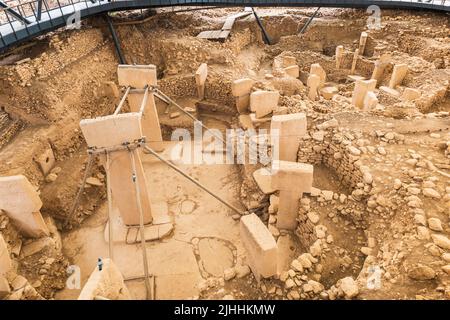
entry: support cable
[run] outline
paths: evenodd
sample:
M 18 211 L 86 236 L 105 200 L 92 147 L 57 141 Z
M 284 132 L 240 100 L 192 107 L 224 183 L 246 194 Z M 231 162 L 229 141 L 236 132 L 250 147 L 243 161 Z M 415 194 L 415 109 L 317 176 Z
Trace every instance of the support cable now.
M 111 161 L 109 152 L 106 152 L 106 168 L 107 190 L 108 212 L 108 238 L 109 254 L 109 258 L 114 261 L 113 240 L 113 230 L 112 223 L 113 225 L 112 216 L 112 195 L 111 184 L 110 167 Z
M 134 150 L 129 149 L 128 151 L 130 155 L 131 161 L 132 177 L 132 181 L 135 187 L 136 201 L 139 213 L 140 223 L 140 231 L 142 252 L 144 267 L 145 282 L 147 297 L 147 299 L 151 298 L 152 294 L 151 287 L 149 281 L 149 275 L 147 255 L 146 248 L 146 244 L 144 228 L 144 221 L 143 212 L 140 194 L 140 190 L 139 183 L 136 172 L 136 164 L 135 159 Z
M 246 213 L 241 210 L 237 208 L 210 190 L 198 181 L 190 176 L 182 170 L 173 164 L 168 160 L 159 155 L 158 153 L 146 145 L 144 145 L 144 149 L 148 151 L 148 152 L 156 157 L 161 161 L 173 169 L 205 191 L 221 202 L 229 208 L 233 210 L 235 212 L 239 214 L 243 215 Z

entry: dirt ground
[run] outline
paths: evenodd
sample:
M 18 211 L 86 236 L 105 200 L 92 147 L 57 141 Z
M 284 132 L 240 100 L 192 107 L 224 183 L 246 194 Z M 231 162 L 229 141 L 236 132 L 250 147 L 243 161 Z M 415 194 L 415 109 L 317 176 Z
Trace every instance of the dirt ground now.
M 192 107 L 206 126 L 221 130 L 244 127 L 231 92 L 231 81 L 249 77 L 255 81 L 253 89 L 280 91 L 279 114 L 302 112 L 307 116 L 308 134 L 301 139 L 297 161 L 314 165 L 313 191 L 301 197 L 297 228 L 293 231 L 277 230 L 277 194 L 264 194 L 252 175 L 262 165 L 181 165 L 182 169 L 242 211 L 253 210 L 268 227 L 278 244 L 279 275 L 258 282 L 252 274 L 239 233 L 240 216 L 151 155 L 142 154 L 143 164 L 152 203 L 166 203 L 174 229 L 160 240 L 148 242 L 146 247 L 150 273 L 155 279 L 155 299 L 450 299 L 450 19 L 446 14 L 382 10 L 381 30 L 367 30 L 365 10 L 322 9 L 304 34 L 297 34 L 315 9 L 263 8 L 257 10 L 272 41 L 271 45 L 264 44 L 260 30 L 252 15 L 236 21 L 228 39 L 222 42 L 196 38 L 201 31 L 220 29 L 226 17 L 243 9 L 229 8 L 175 13 L 167 9 L 152 12 L 114 13 L 113 18 L 127 64 L 156 64 L 160 89 L 184 107 Z M 39 239 L 24 238 L 5 213 L 0 211 L 0 230 L 14 262 L 14 271 L 6 276 L 10 289 L 5 299 L 76 299 L 100 257 L 108 257 L 107 229 L 108 215 L 105 171 L 97 160 L 77 210 L 72 215 L 72 207 L 87 164 L 86 145 L 79 126 L 79 120 L 113 113 L 123 94 L 117 90 L 117 56 L 105 23 L 98 19 L 86 21 L 81 29 L 54 33 L 41 38 L 29 47 L 13 50 L 0 57 L 0 176 L 23 174 L 38 188 L 43 204 L 41 211 L 52 232 L 50 236 Z M 378 104 L 368 111 L 356 108 L 350 103 L 355 82 L 350 76 L 353 56 L 363 30 L 369 33 L 366 48 L 358 59 L 354 75 L 370 78 L 375 64 L 384 53 L 391 57 L 376 88 Z M 114 261 L 124 278 L 133 299 L 146 299 L 143 279 L 143 263 L 140 244 L 128 244 L 118 241 L 114 246 Z M 326 87 L 337 88 L 333 98 L 308 99 L 307 77 L 312 63 L 319 63 L 327 74 Z M 185 128 L 192 131 L 193 122 L 185 116 L 172 116 L 177 109 L 158 100 L 157 106 L 164 139 L 169 140 L 174 128 Z M 395 64 L 408 64 L 408 73 L 394 94 L 378 87 L 388 85 Z M 194 74 L 201 63 L 209 64 L 204 100 L 197 99 Z M 298 79 L 286 76 L 280 63 L 285 56 L 294 56 L 301 72 Z M 68 265 L 77 265 L 81 271 L 81 288 L 66 287 Z M 44 173 L 37 163 L 43 154 L 53 154 L 55 159 L 50 171 Z M 335 53 L 338 45 L 345 47 L 342 67 L 336 70 Z M 406 87 L 420 90 L 420 96 L 410 102 L 403 97 Z M 166 140 L 163 155 L 169 157 L 175 143 Z M 269 128 L 267 123 L 252 123 L 257 128 Z M 38 247 L 25 257 L 29 244 Z M 378 285 L 374 288 L 370 285 L 375 276 Z

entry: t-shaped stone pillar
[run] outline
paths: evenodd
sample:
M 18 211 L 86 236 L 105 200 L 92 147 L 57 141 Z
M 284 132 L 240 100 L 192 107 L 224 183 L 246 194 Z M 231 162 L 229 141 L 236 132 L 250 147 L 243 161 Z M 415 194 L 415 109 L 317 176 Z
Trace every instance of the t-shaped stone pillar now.
M 376 86 L 377 81 L 373 79 L 370 80 L 357 80 L 355 84 L 355 86 L 352 97 L 352 104 L 356 107 L 360 109 L 362 109 L 364 105 L 364 100 L 368 91 L 374 91 Z
M 377 80 L 377 83 L 380 83 L 383 77 L 384 71 L 388 63 L 391 58 L 391 55 L 389 54 L 384 54 L 379 57 L 379 59 L 375 62 L 374 67 L 374 69 L 371 78 Z
M 307 80 L 308 94 L 308 98 L 314 101 L 317 98 L 318 94 L 318 90 L 320 86 L 320 78 L 319 76 L 315 74 L 310 74 Z
M 273 116 L 271 122 L 271 139 L 273 146 L 273 156 L 274 160 L 297 161 L 297 155 L 301 138 L 306 134 L 307 126 L 306 117 L 304 113 L 294 113 L 296 114 L 278 115 Z
M 356 67 L 359 57 L 359 49 L 356 49 L 353 56 L 351 68 L 350 74 L 353 75 L 355 73 Z
M 114 202 L 118 208 L 125 225 L 139 225 L 140 221 L 140 215 L 136 199 L 136 191 L 132 175 L 132 164 L 130 152 L 133 152 L 136 164 L 136 177 L 139 185 L 140 193 L 140 199 L 145 224 L 152 223 L 152 218 L 149 195 L 145 176 L 139 153 L 136 149 L 130 151 L 126 150 L 109 151 L 110 159 L 110 164 L 109 171 L 111 190 Z M 142 137 L 141 116 L 139 113 L 126 113 L 124 114 L 112 115 L 91 119 L 81 120 L 80 125 L 82 132 L 89 147 L 104 148 L 115 148 L 129 142 L 134 142 Z
M 240 217 L 240 237 L 244 247 L 246 250 L 248 263 L 257 281 L 259 281 L 261 277 L 268 278 L 277 274 L 277 260 L 278 250 L 277 243 L 268 229 L 256 215 L 254 213 Z
M 103 266 L 101 271 L 96 267 L 85 284 L 77 300 L 95 300 L 95 296 L 101 296 L 110 300 L 130 300 L 131 296 L 128 289 L 125 284 L 123 276 L 111 259 L 103 259 Z
M 118 71 L 117 69 L 118 77 L 118 81 L 120 86 L 129 86 L 138 89 L 142 89 L 146 86 L 156 85 L 157 79 L 156 66 L 152 65 L 118 65 Z
M 275 189 L 280 191 L 279 198 L 279 205 L 277 217 L 277 228 L 282 229 L 294 230 L 297 226 L 297 220 L 299 208 L 299 200 L 304 192 L 311 192 L 313 177 L 313 166 L 309 164 L 285 161 L 279 161 L 275 160 L 272 164 L 272 187 Z
M 336 69 L 340 69 L 342 62 L 343 58 L 344 48 L 341 44 L 340 46 L 337 46 L 335 51 L 335 55 Z
M 50 234 L 49 233 L 48 229 L 41 215 L 40 210 L 42 206 L 42 203 L 36 190 L 26 177 L 22 175 L 13 176 L 0 177 L 0 208 L 14 221 L 16 225 L 26 236 L 33 237 L 39 237 Z
M 406 75 L 408 71 L 408 66 L 405 64 L 399 64 L 394 66 L 392 75 L 389 83 L 389 87 L 391 88 L 395 88 L 396 86 L 401 84 Z
M 376 107 L 378 103 L 378 99 L 374 92 L 373 91 L 369 91 L 366 95 L 363 102 L 363 110 L 366 111 L 370 111 Z
M 318 76 L 319 76 L 320 80 L 319 88 L 322 88 L 324 85 L 326 81 L 326 73 L 324 69 L 317 63 L 313 64 L 311 64 L 310 70 L 310 74 L 314 74 Z
M 259 90 L 251 93 L 250 98 L 250 110 L 256 113 L 256 118 L 261 118 L 269 114 L 278 109 L 279 91 L 267 91 Z
M 198 97 L 201 101 L 202 100 L 204 99 L 205 91 L 205 85 L 208 72 L 208 68 L 206 63 L 202 63 L 195 73 L 195 78 L 197 87 Z
M 118 77 L 119 85 L 139 89 L 144 89 L 147 86 L 157 86 L 157 80 L 156 67 L 153 65 L 118 65 Z M 163 151 L 162 135 L 157 111 L 153 93 L 149 92 L 147 101 L 142 114 L 142 130 L 148 144 L 156 151 Z M 139 112 L 141 107 L 145 92 L 144 90 L 138 90 L 130 92 L 127 98 L 130 106 L 131 112 Z

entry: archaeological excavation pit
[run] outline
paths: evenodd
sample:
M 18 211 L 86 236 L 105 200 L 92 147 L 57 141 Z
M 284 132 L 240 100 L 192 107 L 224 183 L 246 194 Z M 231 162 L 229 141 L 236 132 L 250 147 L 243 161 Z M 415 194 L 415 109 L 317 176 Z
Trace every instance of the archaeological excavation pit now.
M 5 30 L 11 11 L 0 9 L 0 115 L 0 299 L 11 300 L 157 300 L 250 299 L 255 300 L 450 299 L 450 34 L 449 3 L 437 9 L 419 11 L 382 8 L 381 22 L 374 26 L 366 9 L 299 7 L 185 7 L 108 10 L 103 15 L 83 16 L 78 28 L 63 27 L 38 37 L 18 33 L 12 45 Z M 6 0 L 12 11 L 19 4 Z M 34 8 L 17 10 L 32 15 Z

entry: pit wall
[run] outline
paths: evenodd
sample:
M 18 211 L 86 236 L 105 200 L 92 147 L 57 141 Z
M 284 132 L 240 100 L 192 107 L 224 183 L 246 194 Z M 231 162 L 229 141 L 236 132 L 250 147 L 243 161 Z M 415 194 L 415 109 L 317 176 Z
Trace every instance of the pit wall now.
M 222 61 L 221 57 L 229 55 L 234 50 L 235 44 L 229 45 L 234 41 L 227 41 L 222 47 L 220 51 L 216 49 L 216 45 L 209 41 L 196 38 L 196 35 L 202 31 L 216 29 L 222 27 L 216 24 L 211 24 L 209 20 L 201 19 L 188 13 L 180 13 L 174 14 L 169 13 L 165 14 L 159 14 L 152 17 L 144 23 L 137 23 L 129 25 L 118 25 L 116 29 L 118 33 L 124 53 L 127 62 L 131 64 L 155 64 L 158 68 L 158 77 L 194 72 L 201 63 L 216 59 L 218 61 Z M 172 30 L 177 30 L 177 35 L 174 37 Z M 233 32 L 232 40 L 236 37 L 237 32 Z
M 353 189 L 357 187 L 358 183 L 363 182 L 363 173 L 360 168 L 362 165 L 356 156 L 351 155 L 348 148 L 350 141 L 345 138 L 343 134 L 338 133 L 334 134 L 326 130 L 323 141 L 314 141 L 314 139 L 309 138 L 306 143 L 301 143 L 298 154 L 298 162 L 305 163 L 309 163 L 315 165 L 323 164 L 334 171 L 344 183 Z
M 226 64 L 229 66 L 238 67 L 238 63 L 235 58 L 239 54 L 250 45 L 255 43 L 257 37 L 254 33 L 253 26 L 247 22 L 237 21 L 233 27 L 233 32 L 227 40 L 222 43 L 197 38 L 195 35 L 201 31 L 214 29 L 214 26 L 206 26 L 194 29 L 198 31 L 189 32 L 193 27 L 187 26 L 185 30 L 179 30 L 186 35 L 174 35 L 168 32 L 165 36 L 160 30 L 156 36 L 151 29 L 139 32 L 135 26 L 118 26 L 118 32 L 119 36 L 126 61 L 130 64 L 156 64 L 159 78 L 194 73 L 202 63 L 222 65 Z M 174 17 L 169 19 L 172 21 L 178 17 Z M 152 41 L 147 40 L 152 37 Z
M 264 25 L 272 40 L 282 46 L 284 50 L 291 50 L 286 47 L 296 48 L 300 51 L 309 50 L 324 52 L 328 55 L 332 56 L 337 42 L 344 44 L 351 45 L 354 39 L 359 38 L 360 31 L 364 30 L 366 22 L 364 18 L 360 20 L 354 19 L 345 20 L 341 19 L 327 20 L 321 18 L 321 12 L 319 14 L 300 39 L 297 35 L 309 18 L 302 15 L 281 15 L 266 17 L 261 17 Z
M 91 29 L 64 33 L 51 37 L 49 44 L 38 43 L 32 48 L 30 57 L 14 64 L 0 67 L 1 88 L 0 86 L 1 107 L 14 119 L 19 119 L 25 126 L 0 151 L 0 175 L 5 176 L 17 174 L 24 174 L 33 185 L 38 187 L 43 205 L 41 212 L 52 235 L 38 239 L 28 239 L 19 234 L 7 217 L 0 212 L 0 232 L 8 245 L 8 252 L 13 261 L 13 268 L 6 276 L 10 292 L 5 298 L 14 300 L 52 298 L 57 290 L 64 288 L 67 275 L 66 270 L 68 263 L 61 251 L 61 242 L 58 230 L 62 226 L 51 217 L 65 218 L 72 204 L 81 180 L 87 155 L 81 148 L 83 141 L 78 125 L 81 118 L 99 116 L 110 112 L 116 101 L 108 82 L 115 80 L 117 64 L 112 45 L 105 41 L 100 30 Z M 102 200 L 102 188 L 89 186 L 83 198 L 87 196 L 80 211 L 85 216 L 93 212 L 98 202 Z M 51 159 L 49 163 L 52 172 L 44 172 L 38 162 L 47 156 Z M 93 175 L 98 174 L 98 167 L 94 165 Z M 53 164 L 53 156 L 57 159 Z
M 230 75 L 224 75 L 216 73 L 212 68 L 209 68 L 208 75 L 205 85 L 205 99 L 208 100 L 220 101 L 220 103 L 236 110 L 235 105 L 235 99 L 232 95 L 231 90 L 231 85 L 232 79 Z M 197 88 L 195 80 L 194 73 L 191 74 L 187 74 L 175 76 L 165 77 L 158 81 L 158 83 L 160 90 L 173 99 L 173 98 L 192 97 L 197 97 Z
M 372 177 L 367 167 L 364 166 L 359 158 L 352 149 L 352 144 L 356 139 L 351 134 L 341 132 L 338 130 L 326 126 L 337 126 L 337 120 L 330 120 L 309 131 L 309 135 L 303 139 L 300 145 L 297 162 L 308 163 L 314 165 L 324 165 L 333 171 L 340 178 L 341 182 L 351 190 L 351 194 L 347 197 L 354 202 L 364 200 L 360 203 L 365 203 L 365 200 L 369 195 L 372 188 Z M 317 239 L 315 228 L 316 227 L 307 216 L 310 208 L 309 203 L 309 199 L 304 201 L 302 198 L 298 219 L 299 223 L 297 228 L 296 233 L 301 243 L 304 247 L 308 247 L 314 243 Z M 356 222 L 361 220 L 360 210 L 350 210 L 350 218 Z M 318 197 L 323 197 L 318 189 L 314 188 L 309 196 Z M 310 138 L 318 132 L 323 133 L 323 140 Z

